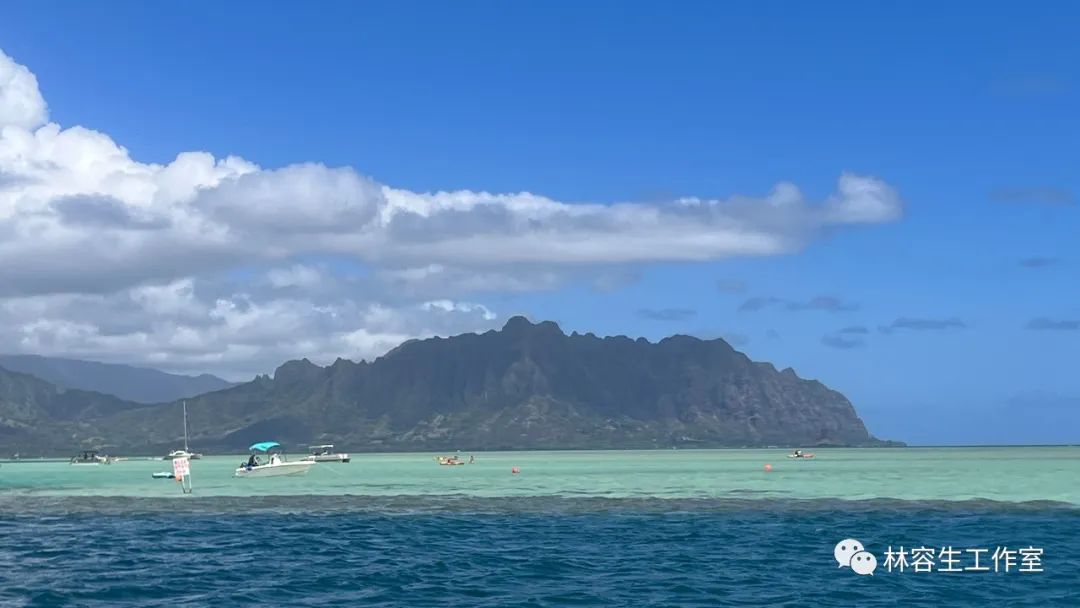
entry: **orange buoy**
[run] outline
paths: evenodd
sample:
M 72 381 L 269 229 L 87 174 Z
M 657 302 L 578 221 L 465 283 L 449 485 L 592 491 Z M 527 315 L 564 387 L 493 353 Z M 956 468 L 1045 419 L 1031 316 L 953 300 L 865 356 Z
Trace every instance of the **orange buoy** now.
M 771 472 L 773 467 L 772 466 L 771 464 L 765 464 L 764 466 L 764 470 L 767 472 Z

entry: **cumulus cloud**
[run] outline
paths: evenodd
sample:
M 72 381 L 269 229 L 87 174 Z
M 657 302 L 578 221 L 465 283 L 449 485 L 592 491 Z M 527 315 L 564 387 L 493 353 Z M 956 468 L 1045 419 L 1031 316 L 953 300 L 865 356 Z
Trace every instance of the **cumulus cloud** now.
M 383 184 L 350 168 L 309 163 L 267 169 L 238 157 L 217 158 L 206 152 L 182 152 L 167 164 L 141 162 L 105 133 L 79 126 L 64 127 L 51 121 L 34 73 L 0 51 L 0 321 L 8 339 L 22 351 L 121 358 L 144 363 L 164 362 L 176 369 L 202 362 L 227 361 L 233 370 L 249 371 L 271 359 L 313 354 L 368 353 L 394 341 L 446 329 L 463 330 L 485 327 L 496 313 L 470 301 L 474 295 L 556 288 L 571 279 L 586 279 L 598 287 L 616 285 L 645 264 L 793 253 L 835 229 L 895 221 L 904 206 L 897 191 L 879 178 L 843 172 L 834 193 L 822 201 L 808 200 L 794 184 L 780 183 L 764 196 L 734 196 L 724 199 L 683 198 L 657 203 L 570 204 L 536 194 L 465 191 L 417 193 Z M 345 260 L 362 280 L 340 276 L 340 266 L 318 260 Z M 201 326 L 183 315 L 198 317 L 209 325 Z M 42 316 L 26 316 L 27 309 L 40 309 Z
M 18 64 L 0 50 L 0 129 L 6 126 L 20 127 L 29 129 L 42 124 L 47 120 L 48 113 L 45 101 L 40 93 L 35 75 L 26 67 Z
M 443 313 L 474 313 L 478 314 L 486 321 L 492 321 L 496 319 L 497 315 L 484 306 L 480 304 L 464 302 L 457 302 L 445 299 L 424 302 L 421 306 L 425 311 L 435 311 Z
M 390 272 L 438 266 L 495 273 L 513 264 L 534 264 L 558 273 L 570 267 L 674 261 L 699 261 L 750 255 L 773 255 L 797 251 L 824 231 L 837 227 L 893 221 L 903 211 L 898 192 L 878 178 L 843 173 L 835 193 L 819 204 L 808 200 L 793 184 L 781 183 L 763 197 L 736 196 L 726 199 L 683 198 L 665 203 L 569 204 L 527 192 L 504 194 L 468 191 L 417 193 L 380 184 L 348 168 L 331 168 L 312 163 L 267 170 L 237 157 L 218 159 L 204 152 L 181 153 L 170 164 L 141 163 L 104 133 L 49 123 L 33 74 L 4 55 L 0 168 L 8 178 L 0 192 L 0 270 L 12 278 L 1 287 L 8 293 L 49 293 L 70 291 L 72 274 L 121 276 L 128 285 L 148 280 L 168 280 L 239 264 L 281 260 L 312 253 L 345 255 Z M 117 287 L 115 277 L 104 282 L 105 290 Z M 175 263 L 176 251 L 184 251 L 183 264 Z
M 325 365 L 337 358 L 373 359 L 405 340 L 496 327 L 496 315 L 482 305 L 446 300 L 393 307 L 352 297 L 337 299 L 318 292 L 304 297 L 277 297 L 263 293 L 220 294 L 217 289 L 186 279 L 172 283 L 134 288 L 111 294 L 63 294 L 9 298 L 0 301 L 0 343 L 19 352 L 123 362 L 137 361 L 170 371 L 191 372 L 214 370 L 236 380 L 271 371 L 285 360 L 304 357 Z

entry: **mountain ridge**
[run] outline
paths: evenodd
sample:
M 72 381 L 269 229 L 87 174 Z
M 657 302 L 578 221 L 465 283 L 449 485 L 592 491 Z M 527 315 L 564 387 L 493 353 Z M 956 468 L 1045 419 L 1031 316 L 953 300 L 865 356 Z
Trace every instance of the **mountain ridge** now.
M 174 374 L 147 367 L 59 357 L 49 357 L 40 355 L 0 354 L 0 367 L 16 372 L 30 374 L 60 387 L 98 392 L 113 395 L 121 399 L 149 404 L 167 402 L 227 388 L 236 384 L 209 374 L 189 375 Z
M 514 316 L 500 330 L 408 341 L 370 362 L 339 359 L 323 368 L 304 358 L 285 362 L 273 372 L 237 386 L 187 399 L 192 447 L 205 451 L 241 451 L 255 441 L 274 439 L 294 448 L 306 443 L 332 443 L 353 451 L 635 448 L 794 445 L 883 445 L 867 431 L 848 399 L 816 380 L 801 379 L 790 367 L 778 372 L 771 363 L 755 362 L 722 339 L 703 340 L 685 335 L 670 336 L 655 343 L 623 336 L 567 335 L 552 321 L 536 323 Z M 81 418 L 73 436 L 83 446 L 153 454 L 174 445 L 181 433 L 179 403 L 144 406 L 113 402 L 101 416 Z M 85 446 L 91 436 L 99 445 Z

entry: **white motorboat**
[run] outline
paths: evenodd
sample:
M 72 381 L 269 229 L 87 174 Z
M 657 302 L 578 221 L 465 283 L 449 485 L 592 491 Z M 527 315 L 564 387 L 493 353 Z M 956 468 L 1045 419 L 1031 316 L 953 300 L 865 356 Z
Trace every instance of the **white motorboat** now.
M 188 429 L 187 424 L 186 401 L 183 401 L 183 418 L 184 440 L 184 448 L 181 450 L 172 450 L 163 460 L 173 460 L 181 458 L 187 458 L 190 460 L 201 459 L 201 454 L 190 452 L 188 444 Z
M 346 463 L 350 462 L 350 456 L 346 453 L 337 453 L 333 452 L 334 445 L 330 444 L 324 445 L 315 445 L 309 446 L 309 450 L 310 454 L 302 459 L 303 461 L 320 462 L 335 462 Z
M 247 462 L 241 464 L 234 472 L 234 477 L 267 477 L 297 475 L 306 474 L 310 468 L 315 465 L 315 461 L 304 460 L 291 462 L 286 460 L 279 443 L 275 442 L 262 442 L 251 445 L 248 451 L 252 453 Z M 260 459 L 260 454 L 267 460 Z
M 112 463 L 112 459 L 105 456 L 99 456 L 96 451 L 89 450 L 91 451 L 84 451 L 70 459 L 70 464 L 78 466 L 96 466 L 104 464 L 107 465 Z

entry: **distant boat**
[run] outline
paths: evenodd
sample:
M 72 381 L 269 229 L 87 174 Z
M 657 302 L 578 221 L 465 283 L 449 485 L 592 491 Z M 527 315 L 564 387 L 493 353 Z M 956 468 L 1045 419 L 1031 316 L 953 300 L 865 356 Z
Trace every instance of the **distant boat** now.
M 282 453 L 280 444 L 272 441 L 255 443 L 249 447 L 251 455 L 247 461 L 239 466 L 234 472 L 234 477 L 265 477 L 295 475 L 302 475 L 307 473 L 310 468 L 315 465 L 315 461 L 305 460 L 291 462 L 287 461 Z M 269 459 L 265 463 L 260 459 L 259 454 L 263 454 Z
M 181 450 L 175 450 L 170 452 L 164 459 L 167 460 L 174 460 L 178 458 L 187 458 L 191 460 L 197 459 L 201 459 L 201 454 L 189 452 L 186 406 L 186 401 L 183 401 L 183 418 L 184 440 L 184 448 Z
M 787 456 L 788 458 L 795 459 L 812 459 L 815 455 L 812 453 L 805 453 L 800 450 L 796 450 Z
M 105 464 L 111 464 L 112 460 L 105 456 L 99 456 L 96 451 L 88 450 L 90 451 L 84 451 L 70 459 L 70 465 L 87 466 L 95 466 Z
M 333 452 L 334 445 L 330 444 L 324 445 L 315 445 L 309 446 L 309 450 L 310 454 L 302 459 L 303 461 L 320 462 L 335 462 L 346 463 L 350 462 L 350 456 L 346 453 L 337 453 Z
M 439 465 L 450 466 L 472 464 L 475 462 L 475 458 L 471 455 L 468 462 L 464 461 L 457 455 L 452 456 L 436 456 L 435 459 Z

